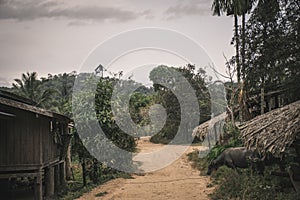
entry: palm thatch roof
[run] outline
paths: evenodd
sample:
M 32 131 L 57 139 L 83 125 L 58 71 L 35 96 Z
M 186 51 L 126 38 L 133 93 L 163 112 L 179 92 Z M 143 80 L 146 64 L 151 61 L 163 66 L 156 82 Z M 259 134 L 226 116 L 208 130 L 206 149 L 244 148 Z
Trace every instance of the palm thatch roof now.
M 293 142 L 300 139 L 300 101 L 298 101 L 281 108 L 279 108 L 264 114 L 256 117 L 239 126 L 239 128 L 241 131 L 241 136 L 244 142 L 244 145 L 249 148 L 251 147 L 255 147 L 261 155 L 265 157 L 269 152 L 275 157 L 282 158 L 283 154 L 288 147 L 290 147 Z
M 223 113 L 203 123 L 195 128 L 194 129 L 192 133 L 193 138 L 194 137 L 196 137 L 201 141 L 203 141 L 205 137 L 209 134 L 210 130 L 219 122 L 224 121 L 226 117 L 226 112 Z

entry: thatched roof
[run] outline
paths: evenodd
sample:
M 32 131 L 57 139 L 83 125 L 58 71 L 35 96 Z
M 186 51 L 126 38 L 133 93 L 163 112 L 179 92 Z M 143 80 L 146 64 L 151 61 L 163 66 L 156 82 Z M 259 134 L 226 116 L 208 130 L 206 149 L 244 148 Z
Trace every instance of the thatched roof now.
M 254 118 L 241 125 L 240 124 L 241 135 L 245 146 L 249 148 L 254 146 L 262 156 L 266 156 L 269 153 L 276 157 L 281 158 L 286 149 L 297 139 L 300 139 L 300 101 L 298 101 L 281 108 L 279 108 Z
M 203 141 L 205 137 L 206 137 L 209 132 L 210 129 L 213 128 L 216 123 L 225 119 L 226 117 L 226 112 L 223 113 L 207 121 L 196 127 L 193 131 L 192 136 L 195 137 L 196 137 L 202 141 Z

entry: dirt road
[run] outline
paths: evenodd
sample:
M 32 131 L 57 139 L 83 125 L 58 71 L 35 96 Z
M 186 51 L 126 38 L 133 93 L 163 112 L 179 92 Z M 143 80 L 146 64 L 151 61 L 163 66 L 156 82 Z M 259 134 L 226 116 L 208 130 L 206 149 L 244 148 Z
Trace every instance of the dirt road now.
M 89 200 L 93 199 L 110 200 L 119 200 L 117 199 L 125 200 L 129 199 L 142 200 L 160 200 L 165 199 L 186 200 L 200 200 L 209 199 L 207 195 L 212 192 L 213 188 L 209 188 L 205 187 L 210 183 L 209 177 L 199 176 L 199 171 L 192 168 L 187 158 L 187 153 L 193 151 L 193 149 L 200 149 L 202 146 L 194 146 L 189 148 L 180 158 L 170 165 L 158 171 L 150 172 L 143 175 L 133 175 L 133 179 L 123 179 L 121 178 L 110 181 L 103 185 L 101 185 L 90 192 L 83 195 L 79 200 Z M 163 145 L 150 143 L 147 139 L 142 139 L 138 141 L 138 147 L 141 152 L 151 152 L 163 147 Z M 97 194 L 106 194 L 100 197 L 96 197 Z

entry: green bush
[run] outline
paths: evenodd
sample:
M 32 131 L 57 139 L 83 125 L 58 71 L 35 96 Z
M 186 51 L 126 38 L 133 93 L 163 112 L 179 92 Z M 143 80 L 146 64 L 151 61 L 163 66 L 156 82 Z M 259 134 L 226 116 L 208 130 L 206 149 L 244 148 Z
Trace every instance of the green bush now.
M 267 167 L 264 176 L 259 175 L 253 171 L 249 169 L 240 169 L 237 171 L 234 170 L 225 166 L 223 166 L 213 173 L 211 177 L 212 183 L 207 186 L 216 186 L 216 188 L 210 196 L 210 198 L 214 200 L 237 199 L 252 200 L 256 199 L 261 200 L 293 200 L 300 199 L 300 196 L 296 194 L 289 179 L 289 178 L 278 177 L 271 175 L 271 171 L 278 170 L 280 169 L 277 167 Z M 199 151 L 195 151 L 188 154 L 188 159 L 192 162 L 192 166 L 200 171 L 201 176 L 205 174 L 207 170 L 208 162 L 207 158 L 199 158 L 198 155 Z
M 93 180 L 89 180 L 88 175 L 87 178 L 87 185 L 83 186 L 82 174 L 82 170 L 79 164 L 74 163 L 74 168 L 73 172 L 74 172 L 75 181 L 69 181 L 66 186 L 67 187 L 61 188 L 61 189 L 56 195 L 49 199 L 50 200 L 70 200 L 78 198 L 84 194 L 85 193 L 89 192 L 94 188 L 100 185 L 105 183 L 110 180 L 117 178 L 122 178 L 129 179 L 133 177 L 130 174 L 122 172 L 109 168 L 101 168 L 101 172 L 99 176 L 99 181 L 97 184 L 93 184 Z
M 239 172 L 226 167 L 222 165 L 212 176 L 213 180 L 213 184 L 218 184 L 214 192 L 210 197 L 215 200 L 222 199 L 254 199 L 275 200 L 273 199 L 282 200 L 292 200 L 299 199 L 299 196 L 295 193 L 291 184 L 289 178 L 276 177 L 271 175 L 271 173 L 266 173 L 265 176 L 258 175 L 249 169 L 244 169 Z
M 232 123 L 228 123 L 224 125 L 224 134 L 223 138 L 220 139 L 223 140 L 223 144 L 221 146 L 220 144 L 213 147 L 210 151 L 207 156 L 207 160 L 210 162 L 215 159 L 226 149 L 232 147 L 239 147 L 243 145 L 241 140 L 239 136 L 240 132 L 238 128 L 234 125 Z
M 238 147 L 242 146 L 242 144 L 240 140 L 241 139 L 235 139 L 231 138 L 228 142 L 227 144 L 223 145 L 217 145 L 213 147 L 210 151 L 207 156 L 207 160 L 210 162 L 215 159 L 226 149 L 232 147 Z

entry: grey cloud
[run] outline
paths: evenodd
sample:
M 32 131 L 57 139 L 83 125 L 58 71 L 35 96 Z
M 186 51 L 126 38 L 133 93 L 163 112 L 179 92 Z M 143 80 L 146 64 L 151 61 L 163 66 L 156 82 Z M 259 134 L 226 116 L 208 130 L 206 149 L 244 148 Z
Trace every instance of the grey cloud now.
M 76 20 L 78 21 L 72 21 L 68 23 L 68 26 L 84 26 L 90 24 L 86 22 L 81 20 Z
M 86 6 L 80 6 L 66 7 L 65 5 L 61 4 L 51 1 L 44 1 L 40 3 L 36 3 L 36 1 L 32 1 L 6 0 L 0 0 L 0 19 L 28 20 L 31 20 L 41 18 L 64 18 L 74 20 L 103 20 L 126 21 L 135 19 L 139 17 L 148 15 L 148 12 L 136 12 L 113 7 Z
M 70 19 L 86 19 L 99 20 L 103 20 L 110 19 L 118 21 L 126 21 L 137 18 L 138 17 L 137 13 L 134 13 L 130 11 L 122 10 L 114 8 L 94 7 L 74 7 L 70 9 L 56 9 L 50 12 L 49 13 L 47 17 L 64 17 Z
M 144 16 L 145 18 L 146 19 L 151 20 L 149 19 L 153 19 L 156 17 L 151 13 L 153 12 L 149 9 L 147 10 L 146 10 L 140 13 L 140 15 Z
M 182 2 L 176 5 L 170 7 L 166 10 L 164 14 L 166 15 L 167 19 L 173 19 L 179 17 L 195 15 L 206 15 L 210 13 L 211 11 L 211 1 L 205 0 L 185 0 L 187 1 L 182 1 Z

